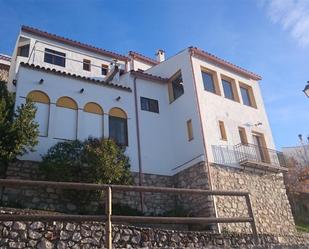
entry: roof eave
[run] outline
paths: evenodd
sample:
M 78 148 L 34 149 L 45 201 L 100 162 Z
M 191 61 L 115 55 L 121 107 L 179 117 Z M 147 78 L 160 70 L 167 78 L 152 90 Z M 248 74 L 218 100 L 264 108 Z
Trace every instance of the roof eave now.
M 254 73 L 242 68 L 220 58 L 210 54 L 200 49 L 193 47 L 189 47 L 190 51 L 193 56 L 195 55 L 212 62 L 227 69 L 257 81 L 262 80 L 262 77 Z

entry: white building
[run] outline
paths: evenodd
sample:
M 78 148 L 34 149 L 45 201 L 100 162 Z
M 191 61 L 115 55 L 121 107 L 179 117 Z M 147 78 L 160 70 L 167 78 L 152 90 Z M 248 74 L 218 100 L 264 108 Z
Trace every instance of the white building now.
M 23 26 L 20 31 L 12 57 L 9 79 L 9 86 L 12 91 L 16 91 L 16 105 L 23 103 L 28 97 L 35 101 L 38 109 L 36 118 L 40 126 L 40 136 L 36 152 L 25 155 L 22 159 L 31 160 L 40 160 L 50 147 L 60 141 L 79 139 L 84 139 L 89 136 L 113 138 L 119 143 L 126 146 L 126 153 L 130 156 L 132 171 L 166 175 L 172 175 L 199 162 L 214 163 L 231 167 L 257 167 L 263 169 L 280 170 L 281 155 L 276 152 L 259 85 L 260 76 L 239 67 L 195 47 L 187 48 L 166 60 L 163 49 L 157 52 L 157 61 L 131 51 L 128 56 L 124 56 L 29 27 Z
M 10 65 L 11 57 L 3 54 L 0 54 L 0 81 L 4 81 L 7 82 L 8 80 L 9 71 Z

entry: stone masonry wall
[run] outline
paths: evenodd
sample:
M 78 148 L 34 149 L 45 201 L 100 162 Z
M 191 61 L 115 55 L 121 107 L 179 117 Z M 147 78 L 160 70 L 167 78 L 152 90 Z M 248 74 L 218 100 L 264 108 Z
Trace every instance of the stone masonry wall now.
M 69 213 L 73 213 L 76 211 L 77 207 L 68 200 L 63 197 L 60 189 L 46 188 L 40 188 L 20 187 L 16 188 L 5 188 L 3 201 L 7 204 L 26 208 L 49 210 Z M 144 193 L 144 212 L 158 214 L 172 210 L 175 206 L 175 196 L 170 194 L 148 193 Z M 8 167 L 7 178 L 10 179 L 38 180 L 43 180 L 43 178 L 39 172 L 38 163 L 29 161 L 18 161 Z M 140 194 L 136 192 L 112 192 L 113 199 L 113 203 L 118 203 L 129 206 L 134 209 L 141 210 Z M 166 176 L 147 174 L 143 174 L 143 185 L 150 186 L 171 187 L 174 185 L 172 177 Z M 135 186 L 139 184 L 138 173 L 132 172 L 133 178 Z M 94 210 L 98 207 L 98 203 L 93 202 L 89 204 L 89 211 Z
M 206 171 L 204 161 L 194 166 L 188 168 L 180 172 L 173 176 L 174 178 L 175 187 L 180 188 L 205 189 L 209 189 L 208 182 L 208 177 Z M 189 194 L 191 195 L 179 195 L 177 199 L 178 203 L 186 209 L 191 210 L 192 214 L 196 216 L 214 216 L 214 212 L 212 202 L 210 198 L 200 194 L 196 195 Z
M 289 202 L 287 196 L 282 173 L 277 174 L 268 172 L 264 173 L 261 173 L 246 171 L 240 169 L 216 165 L 212 165 L 211 169 L 214 189 L 219 190 L 232 190 L 249 191 L 257 228 L 259 233 L 284 234 L 291 234 L 295 233 L 295 226 Z M 243 197 L 216 197 L 216 205 L 219 218 L 220 217 L 227 217 L 248 216 L 245 200 Z M 249 224 L 235 223 L 237 224 L 225 224 L 220 226 L 225 230 L 236 232 L 251 232 L 251 228 Z
M 146 228 L 115 224 L 112 227 L 112 234 L 113 248 L 167 248 L 171 249 L 176 248 L 240 248 L 254 248 L 258 249 L 265 248 L 274 248 L 279 249 L 296 248 L 294 249 L 308 248 L 309 241 L 309 237 L 297 235 L 293 236 L 286 236 L 283 241 L 280 237 L 272 235 L 259 235 L 259 245 L 253 245 L 253 237 L 249 234 L 221 234 L 205 232 L 198 232 L 167 230 L 160 228 Z M 37 222 L 0 222 L 0 248 L 25 248 L 50 249 L 54 248 L 61 249 L 71 248 L 76 249 L 90 249 L 105 248 L 105 230 L 104 223 L 100 222 Z M 29 211 L 13 209 L 6 209 L 0 208 L 0 214 L 29 214 L 43 213 L 40 211 Z
M 0 63 L 0 81 L 4 81 L 7 82 L 8 80 L 9 72 L 9 68 L 5 67 L 7 66 L 2 66 Z
M 70 213 L 76 212 L 77 207 L 64 198 L 60 189 L 19 187 L 17 188 L 5 188 L 3 200 L 7 204 L 27 208 L 49 210 Z M 143 193 L 144 205 L 144 213 L 149 214 L 163 214 L 174 209 L 179 206 L 183 207 L 193 215 L 210 216 L 211 202 L 205 196 L 199 195 L 178 195 L 166 193 Z M 184 170 L 173 176 L 168 176 L 148 174 L 143 174 L 143 186 L 169 187 L 190 188 L 195 188 L 208 189 L 206 172 L 204 170 L 204 163 L 200 163 Z M 38 171 L 38 162 L 24 161 L 17 161 L 9 166 L 7 173 L 7 178 L 12 179 L 39 180 L 44 180 Z M 141 198 L 140 193 L 127 191 L 125 192 L 112 192 L 113 203 L 118 203 L 129 206 L 134 209 L 141 210 Z M 135 186 L 139 184 L 139 174 L 133 171 L 132 173 Z M 98 203 L 93 202 L 89 204 L 89 211 L 94 210 L 98 207 Z M 101 205 L 105 201 L 101 200 Z

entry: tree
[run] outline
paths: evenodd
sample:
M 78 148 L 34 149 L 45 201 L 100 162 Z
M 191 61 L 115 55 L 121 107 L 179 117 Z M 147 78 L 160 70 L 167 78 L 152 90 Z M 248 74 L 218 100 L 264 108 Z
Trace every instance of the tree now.
M 80 140 L 60 142 L 50 148 L 40 164 L 40 169 L 46 180 L 54 181 L 94 183 L 103 184 L 132 184 L 132 177 L 130 171 L 129 159 L 124 153 L 124 149 L 116 145 L 115 141 L 108 139 L 103 139 L 89 138 L 83 142 L 79 141 Z M 80 213 L 84 213 L 88 211 L 90 201 L 98 202 L 102 195 L 97 191 L 77 191 L 67 190 L 63 192 L 65 198 L 69 199 L 72 203 L 76 205 Z
M 0 81 L 0 149 L 0 176 L 5 178 L 7 169 L 9 163 L 16 159 L 16 157 L 24 154 L 29 151 L 33 151 L 38 142 L 37 139 L 39 132 L 38 125 L 35 121 L 35 116 L 36 110 L 35 106 L 32 102 L 27 100 L 25 104 L 22 104 L 16 108 L 16 111 L 14 111 L 15 98 L 15 94 L 11 93 L 7 90 L 7 85 L 4 81 Z

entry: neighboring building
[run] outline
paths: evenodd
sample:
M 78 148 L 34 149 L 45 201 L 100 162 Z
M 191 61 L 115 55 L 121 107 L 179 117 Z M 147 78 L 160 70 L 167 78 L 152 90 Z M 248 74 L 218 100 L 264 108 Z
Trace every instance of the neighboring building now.
M 292 158 L 298 162 L 299 166 L 305 167 L 309 167 L 309 145 L 301 145 L 299 146 L 283 147 L 282 150 L 284 155 L 288 158 Z
M 259 85 L 260 76 L 237 66 L 195 47 L 187 48 L 166 60 L 163 49 L 157 52 L 157 61 L 135 52 L 130 52 L 127 57 L 32 28 L 23 26 L 18 37 L 12 57 L 9 80 L 10 89 L 16 92 L 16 106 L 30 98 L 35 102 L 38 109 L 36 119 L 40 126 L 39 143 L 35 152 L 22 156 L 24 160 L 40 160 L 50 147 L 60 141 L 84 139 L 90 136 L 112 138 L 118 143 L 126 146 L 126 152 L 131 161 L 131 168 L 134 172 L 177 177 L 180 187 L 200 187 L 214 189 L 247 189 L 254 192 L 254 207 L 261 209 L 265 207 L 272 210 L 268 217 L 273 217 L 265 221 L 263 214 L 257 214 L 261 228 L 269 221 L 270 230 L 278 230 L 284 220 L 288 223 L 281 228 L 289 231 L 289 225 L 293 223 L 286 199 L 265 205 L 269 200 L 282 199 L 283 180 L 280 172 L 284 170 L 282 163 L 282 153 L 276 152 Z M 221 215 L 226 211 L 225 204 L 218 199 L 213 201 L 216 215 Z M 191 206 L 198 208 L 205 208 L 200 204 L 190 200 Z M 277 219 L 272 213 L 278 214 Z M 194 167 L 200 167 L 198 172 Z
M 4 81 L 6 82 L 8 81 L 9 73 L 11 58 L 11 57 L 6 55 L 0 54 L 0 81 Z

